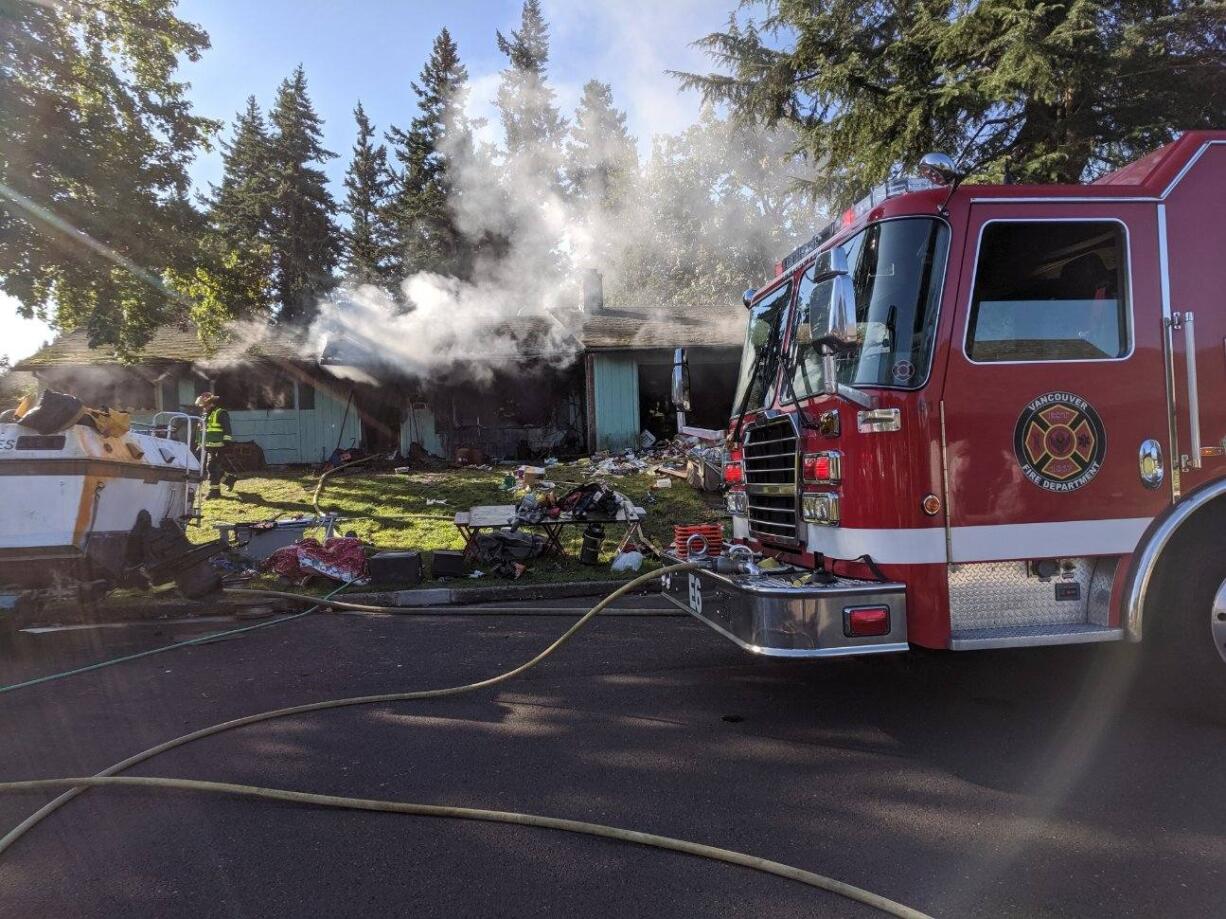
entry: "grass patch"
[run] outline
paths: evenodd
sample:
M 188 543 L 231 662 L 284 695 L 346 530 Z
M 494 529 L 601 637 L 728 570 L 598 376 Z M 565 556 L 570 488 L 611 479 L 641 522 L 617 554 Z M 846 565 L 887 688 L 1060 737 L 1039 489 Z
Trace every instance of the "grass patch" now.
M 469 469 L 424 470 L 407 475 L 364 472 L 361 467 L 330 476 L 321 499 L 321 509 L 342 515 L 337 533 L 351 532 L 381 549 L 462 550 L 464 542 L 454 524 L 454 512 L 477 505 L 514 504 L 518 496 L 500 489 L 511 467 L 498 467 L 492 471 Z M 312 513 L 311 500 L 318 475 L 298 470 L 268 473 L 241 480 L 233 491 L 203 503 L 203 525 L 189 530 L 192 539 L 201 542 L 216 538 L 215 524 L 259 521 Z M 672 479 L 672 487 L 653 491 L 654 474 L 637 474 L 604 480 L 648 511 L 643 531 L 662 549 L 671 541 L 673 524 L 710 522 L 726 518 L 721 497 L 692 489 L 683 480 Z M 629 578 L 608 569 L 623 529 L 606 525 L 607 535 L 599 566 L 582 566 L 577 560 L 583 526 L 567 527 L 566 558 L 547 556 L 533 560 L 523 582 Z M 549 470 L 559 495 L 585 480 L 582 467 L 561 464 Z M 490 575 L 472 584 L 498 583 Z M 429 499 L 448 501 L 446 505 L 427 505 Z M 646 569 L 659 565 L 649 559 Z

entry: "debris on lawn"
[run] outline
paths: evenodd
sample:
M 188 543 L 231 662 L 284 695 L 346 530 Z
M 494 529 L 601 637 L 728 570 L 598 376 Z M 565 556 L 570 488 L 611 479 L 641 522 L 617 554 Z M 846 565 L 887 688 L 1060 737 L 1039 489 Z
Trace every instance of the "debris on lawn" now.
M 325 541 L 333 535 L 337 519 L 336 514 L 326 514 L 322 516 L 306 515 L 247 523 L 218 523 L 214 525 L 223 544 L 228 547 L 241 548 L 245 554 L 258 563 L 267 558 L 277 550 L 292 545 L 303 536 L 307 529 L 323 528 Z
M 436 551 L 432 553 L 431 568 L 432 576 L 436 579 L 467 576 L 467 564 L 463 552 L 457 551 Z
M 315 576 L 322 575 L 332 580 L 352 584 L 363 584 L 369 581 L 367 558 L 362 540 L 350 537 L 334 537 L 322 543 L 308 536 L 295 544 L 278 549 L 265 559 L 261 567 L 266 571 L 272 571 L 298 585 L 302 585 Z
M 613 560 L 611 564 L 611 570 L 615 572 L 638 572 L 644 563 L 644 555 L 640 552 L 636 550 L 634 551 L 620 552 Z
M 491 566 L 494 574 L 503 578 L 517 580 L 528 569 L 524 562 L 538 557 L 543 554 L 546 544 L 544 537 L 538 535 L 509 530 L 478 534 L 476 538 L 477 558 L 483 563 Z
M 422 557 L 420 552 L 408 550 L 377 552 L 368 558 L 368 569 L 371 579 L 376 582 L 409 585 L 419 584 L 423 578 Z

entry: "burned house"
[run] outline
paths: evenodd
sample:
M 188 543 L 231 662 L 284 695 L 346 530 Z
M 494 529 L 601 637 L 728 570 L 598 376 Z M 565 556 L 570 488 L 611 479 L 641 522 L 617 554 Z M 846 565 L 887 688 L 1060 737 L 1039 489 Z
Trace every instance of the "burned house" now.
M 745 310 L 734 302 L 676 307 L 608 307 L 599 292 L 599 275 L 585 280 L 585 315 L 582 333 L 588 450 L 618 450 L 638 445 L 643 430 L 660 439 L 677 434 L 677 417 L 672 405 L 670 383 L 675 348 L 686 347 L 694 403 L 687 419 L 688 426 L 721 431 L 727 424 L 732 408 L 745 329 Z
M 18 364 L 15 370 L 33 373 L 39 387 L 74 393 L 88 404 L 129 411 L 135 421 L 150 421 L 159 411 L 196 411 L 192 405 L 200 392 L 218 392 L 230 414 L 235 440 L 258 443 L 268 464 L 320 463 L 338 446 L 356 446 L 362 438 L 362 425 L 350 402 L 349 391 L 299 357 L 295 342 L 268 336 L 249 348 L 237 341 L 221 355 L 205 351 L 194 330 L 167 327 L 157 330 L 136 361 L 123 362 L 109 350 L 91 348 L 83 331 L 69 332 Z
M 218 351 L 208 352 L 191 329 L 159 328 L 136 361 L 123 362 L 108 350 L 90 348 L 84 332 L 67 333 L 15 367 L 33 375 L 39 387 L 72 392 L 90 404 L 130 411 L 136 421 L 148 421 L 159 411 L 190 411 L 198 394 L 215 391 L 229 411 L 235 440 L 257 443 L 268 465 L 314 464 L 326 460 L 336 450 L 354 448 L 412 456 L 422 451 L 444 458 L 534 459 L 637 446 L 644 430 L 665 438 L 677 431 L 668 391 L 674 347 L 688 347 L 695 403 L 690 424 L 719 429 L 726 424 L 735 385 L 744 317 L 740 307 L 679 310 L 613 309 L 593 297 L 562 340 L 548 318 L 520 319 L 514 329 L 490 328 L 480 343 L 482 362 L 479 374 L 461 367 L 414 374 L 397 365 L 378 342 L 337 339 L 309 348 L 294 333 L 273 329 L 249 343 L 236 336 Z

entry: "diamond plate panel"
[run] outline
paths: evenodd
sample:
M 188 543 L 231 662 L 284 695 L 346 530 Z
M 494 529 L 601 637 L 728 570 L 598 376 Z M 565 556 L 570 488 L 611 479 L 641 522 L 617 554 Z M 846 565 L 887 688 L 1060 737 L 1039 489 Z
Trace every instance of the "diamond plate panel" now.
M 1034 626 L 1086 623 L 1095 558 L 1060 560 L 1073 566 L 1071 571 L 1064 571 L 1050 579 L 1042 579 L 1031 574 L 1025 561 L 991 562 L 951 566 L 948 573 L 952 630 L 1016 628 Z M 1079 600 L 1056 600 L 1056 584 L 1075 584 L 1079 586 Z

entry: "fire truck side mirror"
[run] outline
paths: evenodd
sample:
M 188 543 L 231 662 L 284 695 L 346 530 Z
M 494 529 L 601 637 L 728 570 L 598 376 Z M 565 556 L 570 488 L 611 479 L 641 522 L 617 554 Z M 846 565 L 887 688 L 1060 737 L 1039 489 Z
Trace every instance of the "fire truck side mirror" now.
M 689 412 L 691 408 L 690 377 L 685 348 L 676 348 L 674 354 L 674 361 L 671 382 L 671 399 L 675 410 L 679 412 Z
M 823 340 L 835 346 L 850 347 L 857 343 L 857 323 L 854 285 L 847 274 L 839 274 L 833 280 L 830 307 L 828 313 L 828 327 Z

